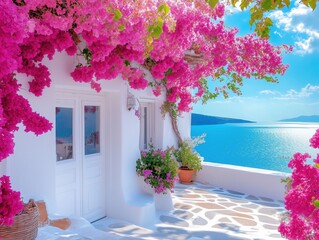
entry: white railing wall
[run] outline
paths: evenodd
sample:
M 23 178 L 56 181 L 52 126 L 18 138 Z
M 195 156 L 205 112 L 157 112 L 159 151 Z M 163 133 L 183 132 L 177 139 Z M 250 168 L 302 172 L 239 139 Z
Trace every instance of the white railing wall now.
M 258 196 L 271 198 L 277 200 L 284 200 L 285 188 L 285 184 L 281 183 L 281 179 L 290 175 L 285 173 L 267 170 L 230 165 L 213 163 L 203 163 L 203 169 L 197 173 L 195 180 L 202 183 L 207 183 L 217 187 L 220 187 L 228 189 Z

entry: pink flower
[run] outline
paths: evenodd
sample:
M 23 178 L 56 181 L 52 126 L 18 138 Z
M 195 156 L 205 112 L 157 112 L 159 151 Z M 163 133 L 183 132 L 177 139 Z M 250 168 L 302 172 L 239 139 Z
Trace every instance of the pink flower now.
M 20 193 L 12 190 L 11 187 L 10 180 L 8 176 L 2 176 L 0 179 L 0 226 L 2 225 L 9 226 L 13 224 L 13 220 L 14 216 L 23 210 L 24 206 L 23 202 L 21 200 Z
M 319 148 L 319 129 L 317 129 L 316 132 L 310 140 L 310 146 L 314 148 Z
M 146 151 L 142 151 L 141 154 L 142 157 L 146 157 L 147 155 Z
M 150 176 L 152 174 L 152 170 L 150 170 L 146 169 L 148 170 L 143 170 L 142 173 L 144 176 L 144 178 L 148 178 L 148 176 Z

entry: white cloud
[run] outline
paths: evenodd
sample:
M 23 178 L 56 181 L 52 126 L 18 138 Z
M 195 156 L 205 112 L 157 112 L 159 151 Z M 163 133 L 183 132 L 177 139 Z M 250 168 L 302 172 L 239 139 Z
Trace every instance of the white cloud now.
M 290 100 L 295 99 L 306 98 L 316 93 L 319 93 L 319 86 L 314 86 L 310 84 L 307 84 L 306 86 L 302 88 L 298 91 L 294 89 L 291 89 L 289 90 L 285 93 L 284 94 L 278 93 L 278 96 L 274 97 L 274 99 L 281 100 Z M 268 91 L 266 90 L 265 90 L 263 91 Z
M 265 90 L 263 90 L 259 92 L 259 94 L 266 95 L 274 95 L 278 93 L 277 91 Z
M 314 39 L 313 37 L 309 37 L 308 39 L 300 39 L 300 40 L 295 42 L 296 47 L 297 45 L 296 53 L 301 54 L 299 55 L 304 55 L 310 53 L 314 52 L 313 51 L 313 48 L 311 43 L 315 40 Z
M 307 7 L 303 4 L 296 1 L 294 7 L 288 12 L 284 12 L 280 10 L 273 12 L 269 14 L 271 19 L 273 19 L 277 27 L 281 30 L 286 32 L 295 33 L 295 47 L 296 53 L 301 54 L 306 54 L 311 53 L 316 50 L 319 50 L 316 46 L 319 46 L 319 24 L 318 26 L 319 10 L 312 11 L 310 7 Z M 275 34 L 282 35 L 277 30 Z

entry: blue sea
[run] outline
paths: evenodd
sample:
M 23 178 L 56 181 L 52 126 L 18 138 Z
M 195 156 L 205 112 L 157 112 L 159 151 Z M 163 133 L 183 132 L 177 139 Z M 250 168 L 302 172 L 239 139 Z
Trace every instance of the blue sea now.
M 200 125 L 192 126 L 191 133 L 192 137 L 198 136 L 206 132 L 205 143 L 196 147 L 196 149 L 204 159 L 205 162 L 219 163 L 250 167 L 264 169 L 273 170 L 283 172 L 291 172 L 291 169 L 287 166 L 294 153 L 299 152 L 304 153 L 308 152 L 314 159 L 319 151 L 310 147 L 309 140 L 319 127 L 319 123 L 286 123 L 264 124 L 250 124 L 231 124 L 209 125 Z

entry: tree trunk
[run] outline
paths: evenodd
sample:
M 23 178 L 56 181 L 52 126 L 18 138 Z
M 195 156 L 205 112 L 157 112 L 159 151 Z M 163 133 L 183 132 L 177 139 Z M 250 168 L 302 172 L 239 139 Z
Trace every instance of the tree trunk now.
M 171 119 L 171 123 L 172 123 L 173 130 L 178 140 L 178 144 L 179 146 L 182 142 L 181 134 L 180 133 L 178 129 L 177 121 L 177 117 L 174 117 L 174 114 L 173 114 L 171 109 L 170 108 L 168 112 Z

